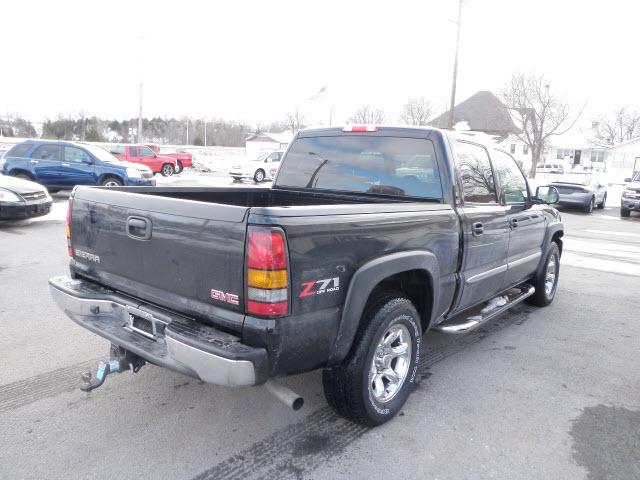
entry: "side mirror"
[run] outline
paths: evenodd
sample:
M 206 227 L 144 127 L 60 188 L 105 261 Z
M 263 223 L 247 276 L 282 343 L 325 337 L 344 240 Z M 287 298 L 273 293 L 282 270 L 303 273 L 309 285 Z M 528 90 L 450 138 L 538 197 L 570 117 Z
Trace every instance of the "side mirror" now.
M 556 188 L 552 186 L 542 186 L 536 188 L 535 199 L 539 200 L 542 203 L 549 204 L 553 204 L 558 203 L 559 199 L 559 194 Z
M 628 183 L 632 182 L 632 178 L 630 177 L 628 177 L 624 179 L 624 182 Z

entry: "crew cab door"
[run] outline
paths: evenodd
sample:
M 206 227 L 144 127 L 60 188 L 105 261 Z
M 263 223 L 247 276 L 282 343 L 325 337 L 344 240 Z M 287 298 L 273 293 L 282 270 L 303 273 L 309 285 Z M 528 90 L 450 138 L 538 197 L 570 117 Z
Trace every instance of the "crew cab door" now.
M 454 148 L 454 156 L 462 189 L 463 198 L 458 210 L 461 217 L 464 244 L 461 271 L 461 293 L 455 310 L 460 311 L 492 298 L 504 288 L 509 231 L 505 207 L 499 203 L 493 171 L 487 150 L 481 145 L 460 141 L 456 141 Z
M 142 146 L 138 147 L 139 152 L 139 156 L 136 161 L 145 165 L 152 169 L 154 171 L 160 170 L 162 162 L 157 160 L 157 156 L 155 152 L 151 148 L 147 146 Z
M 498 179 L 501 202 L 504 203 L 509 224 L 509 242 L 507 258 L 507 269 L 504 288 L 513 286 L 525 280 L 535 272 L 541 257 L 541 250 L 546 227 L 545 218 L 539 206 L 531 203 L 527 182 L 524 175 L 514 159 L 505 152 L 494 150 L 492 154 L 493 165 Z

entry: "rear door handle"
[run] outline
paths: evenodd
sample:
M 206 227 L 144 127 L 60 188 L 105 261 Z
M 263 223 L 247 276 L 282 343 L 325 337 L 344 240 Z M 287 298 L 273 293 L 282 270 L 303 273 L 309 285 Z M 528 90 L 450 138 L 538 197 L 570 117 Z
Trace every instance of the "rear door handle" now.
M 510 219 L 510 226 L 513 230 L 514 229 L 518 227 L 518 219 L 514 217 Z
M 37 160 L 31 160 L 30 163 L 33 164 L 37 164 L 40 162 Z
M 60 164 L 64 167 L 70 167 L 70 165 L 71 164 L 67 163 L 64 162 Z
M 484 230 L 483 224 L 480 222 L 476 222 L 472 224 L 472 233 L 475 237 L 476 236 L 483 234 Z
M 138 240 L 148 240 L 151 238 L 152 228 L 152 224 L 150 220 L 143 217 L 131 216 L 127 218 L 126 227 L 126 232 L 129 237 Z

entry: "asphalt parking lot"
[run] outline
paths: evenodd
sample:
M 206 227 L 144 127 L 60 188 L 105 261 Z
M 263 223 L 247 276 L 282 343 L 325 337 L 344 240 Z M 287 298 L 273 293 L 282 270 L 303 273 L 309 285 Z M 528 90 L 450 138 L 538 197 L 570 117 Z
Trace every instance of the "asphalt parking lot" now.
M 456 337 L 427 333 L 419 385 L 398 417 L 381 427 L 369 429 L 346 422 L 331 411 L 323 398 L 319 371 L 282 380 L 305 397 L 305 408 L 293 413 L 280 404 L 264 388 L 232 389 L 213 386 L 149 365 L 137 373 L 109 377 L 104 386 L 88 394 L 79 390 L 80 374 L 108 355 L 108 343 L 74 324 L 51 302 L 46 279 L 67 272 L 65 233 L 66 197 L 57 193 L 52 214 L 40 219 L 0 224 L 0 359 L 0 478 L 88 478 L 239 479 L 252 478 L 376 478 L 483 479 L 495 478 L 632 479 L 640 476 L 640 214 L 622 220 L 615 205 L 591 214 L 563 210 L 566 233 L 558 294 L 553 304 L 543 310 L 523 305 L 468 335 Z

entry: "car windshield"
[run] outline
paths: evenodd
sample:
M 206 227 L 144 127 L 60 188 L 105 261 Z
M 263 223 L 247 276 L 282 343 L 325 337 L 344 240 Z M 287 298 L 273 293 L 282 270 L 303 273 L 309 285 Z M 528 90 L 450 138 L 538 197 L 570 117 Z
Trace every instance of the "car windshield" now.
M 101 161 L 105 162 L 118 163 L 122 163 L 118 158 L 113 155 L 103 148 L 92 145 L 83 145 L 83 149 L 84 148 Z
M 636 182 L 640 182 L 640 170 L 639 173 L 638 171 L 632 181 Z
M 591 175 L 587 173 L 569 173 L 559 177 L 556 182 L 560 183 L 564 183 L 582 185 L 588 185 L 591 179 Z

